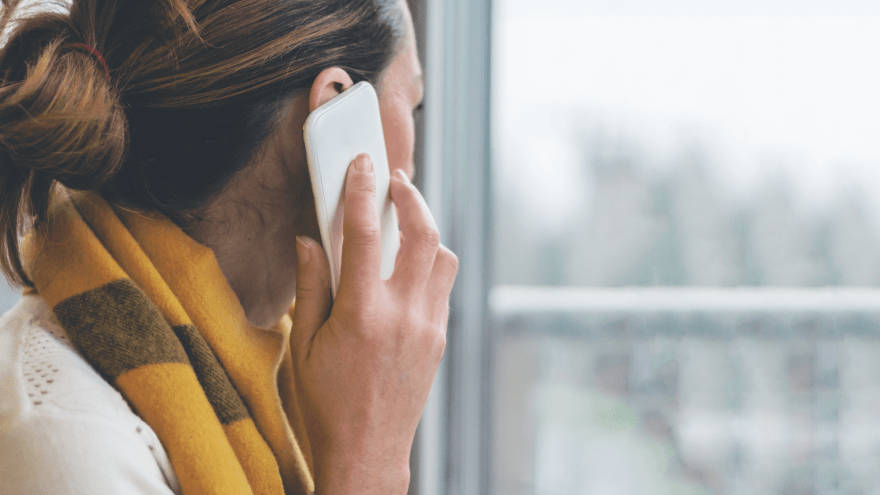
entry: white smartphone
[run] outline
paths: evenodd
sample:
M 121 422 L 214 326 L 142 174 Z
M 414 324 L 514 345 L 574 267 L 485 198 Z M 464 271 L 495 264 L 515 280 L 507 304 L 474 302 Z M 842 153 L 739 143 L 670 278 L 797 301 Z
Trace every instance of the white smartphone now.
M 343 204 L 345 179 L 349 166 L 358 154 L 367 152 L 373 163 L 377 184 L 376 203 L 380 216 L 382 241 L 380 277 L 385 280 L 391 276 L 400 242 L 397 217 L 389 195 L 390 173 L 377 95 L 372 85 L 367 82 L 360 82 L 318 108 L 308 116 L 304 126 L 304 139 L 322 244 L 330 264 L 332 294 L 335 299 L 339 283 L 343 238 L 342 225 L 344 213 Z

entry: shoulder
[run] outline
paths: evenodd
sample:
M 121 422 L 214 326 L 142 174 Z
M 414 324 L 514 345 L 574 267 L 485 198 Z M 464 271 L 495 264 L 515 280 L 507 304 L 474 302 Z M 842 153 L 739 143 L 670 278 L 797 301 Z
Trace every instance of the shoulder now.
M 123 493 L 170 494 L 180 490 L 166 454 L 154 433 L 130 408 L 122 396 L 95 371 L 70 344 L 64 331 L 54 321 L 51 311 L 39 295 L 26 296 L 0 319 L 0 460 L 0 493 Z

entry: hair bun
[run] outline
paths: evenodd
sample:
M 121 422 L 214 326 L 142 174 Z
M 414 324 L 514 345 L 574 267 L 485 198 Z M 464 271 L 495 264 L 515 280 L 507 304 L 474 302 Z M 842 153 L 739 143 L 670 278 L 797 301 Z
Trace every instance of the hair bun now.
M 6 82 L 16 75 L 25 77 L 17 82 L 9 82 L 0 89 L 0 166 L 7 167 L 12 165 L 58 181 L 71 189 L 88 190 L 98 189 L 113 177 L 121 165 L 126 152 L 127 130 L 126 117 L 115 91 L 107 80 L 105 69 L 88 51 L 54 41 L 44 48 L 38 56 L 11 65 L 7 59 L 1 62 Z M 14 54 L 6 53 L 5 59 Z
M 127 118 L 115 90 L 107 79 L 105 69 L 85 50 L 71 49 L 60 40 L 40 40 L 40 30 L 16 33 L 0 53 L 0 199 L 0 229 L 2 236 L 0 243 L 0 267 L 11 283 L 31 285 L 23 268 L 18 245 L 18 235 L 33 222 L 40 222 L 45 216 L 56 181 L 71 189 L 96 190 L 105 185 L 120 169 L 127 151 Z

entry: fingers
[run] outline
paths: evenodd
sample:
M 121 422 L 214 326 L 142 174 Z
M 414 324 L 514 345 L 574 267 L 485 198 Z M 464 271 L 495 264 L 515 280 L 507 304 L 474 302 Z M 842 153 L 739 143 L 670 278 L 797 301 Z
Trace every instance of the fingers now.
M 436 224 L 423 198 L 400 169 L 394 171 L 391 182 L 391 191 L 392 199 L 397 207 L 398 215 L 401 230 L 402 242 L 396 260 L 394 273 L 392 277 L 393 283 L 397 284 L 411 293 L 420 293 L 430 277 L 440 245 L 440 235 Z
M 378 211 L 376 205 L 376 182 L 372 162 L 366 154 L 360 154 L 353 162 L 348 171 L 344 195 L 344 206 L 343 241 L 340 282 L 337 297 L 356 297 L 360 294 L 368 294 L 378 282 L 381 264 L 381 230 Z
M 306 237 L 297 237 L 297 249 L 298 263 L 296 293 L 295 303 L 290 341 L 294 356 L 307 357 L 312 339 L 318 330 L 328 318 L 331 306 L 330 271 L 327 259 L 322 249 L 317 242 Z

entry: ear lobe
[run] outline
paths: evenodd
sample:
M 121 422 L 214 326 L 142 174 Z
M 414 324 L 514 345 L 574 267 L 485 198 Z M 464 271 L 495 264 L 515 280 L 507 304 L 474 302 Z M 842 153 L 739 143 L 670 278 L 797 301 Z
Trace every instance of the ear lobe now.
M 310 90 L 309 103 L 309 111 L 312 112 L 322 105 L 349 88 L 353 85 L 353 81 L 349 75 L 342 69 L 338 67 L 332 67 L 324 70 L 317 76 Z

